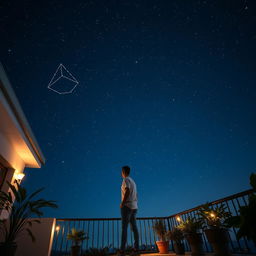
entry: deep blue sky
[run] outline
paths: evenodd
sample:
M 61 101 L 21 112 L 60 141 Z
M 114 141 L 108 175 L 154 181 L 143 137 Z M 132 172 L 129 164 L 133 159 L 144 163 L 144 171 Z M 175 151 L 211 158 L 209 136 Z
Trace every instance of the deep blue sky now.
M 131 175 L 137 183 L 139 196 L 139 216 L 166 216 L 249 188 L 248 181 L 249 174 L 255 170 L 256 126 L 256 69 L 256 4 L 254 0 L 154 1 L 149 0 L 139 1 L 52 1 L 0 1 L 0 56 L 22 106 L 47 160 L 46 165 L 41 169 L 27 169 L 24 183 L 31 191 L 44 185 L 43 197 L 58 200 L 59 209 L 46 211 L 46 216 L 67 217 L 118 217 L 119 210 L 121 177 L 121 165 L 130 165 L 132 169 Z M 59 95 L 46 88 L 60 62 L 81 82 L 72 95 Z

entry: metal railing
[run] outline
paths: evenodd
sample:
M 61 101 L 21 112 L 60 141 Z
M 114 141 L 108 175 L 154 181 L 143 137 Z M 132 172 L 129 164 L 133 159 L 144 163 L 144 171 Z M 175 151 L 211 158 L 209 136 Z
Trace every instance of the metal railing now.
M 234 216 L 238 216 L 240 207 L 248 204 L 249 195 L 253 193 L 253 189 L 250 189 L 221 199 L 208 203 L 214 208 L 223 204 L 227 207 L 227 210 Z M 256 249 L 253 243 L 244 237 L 240 240 L 236 238 L 237 231 L 234 227 L 229 230 L 230 245 L 233 253 L 239 253 L 243 254 L 244 253 L 248 254 L 256 252 Z M 167 218 L 170 223 L 171 229 L 179 224 L 177 218 L 178 217 L 183 221 L 190 217 L 198 218 L 198 212 L 202 205 L 201 205 L 194 208 L 172 215 Z M 212 252 L 212 249 L 210 245 L 207 241 L 205 234 L 203 233 L 204 248 L 206 252 Z M 188 244 L 186 240 L 184 241 L 186 250 L 189 251 L 190 249 Z
M 71 241 L 67 240 L 67 235 L 71 230 L 73 228 L 84 231 L 88 235 L 89 239 L 83 241 L 81 247 L 82 253 L 86 253 L 91 248 L 101 248 L 108 247 L 110 253 L 115 253 L 120 246 L 121 230 L 121 218 L 69 218 L 67 219 L 57 219 L 53 245 L 52 250 L 52 256 L 68 255 L 71 247 Z M 180 217 L 180 219 L 185 220 L 189 217 L 198 218 L 197 212 L 202 205 L 167 217 L 138 217 L 137 222 L 140 238 L 140 250 L 147 252 L 153 252 L 157 251 L 156 244 L 157 237 L 153 231 L 153 225 L 155 220 L 163 220 L 169 230 L 178 225 L 177 217 Z M 233 215 L 238 215 L 240 207 L 248 204 L 248 197 L 254 190 L 248 190 L 243 192 L 211 202 L 209 203 L 213 208 L 222 204 L 226 205 L 229 212 Z M 238 240 L 236 236 L 237 230 L 233 228 L 234 229 L 230 229 L 230 243 L 233 253 L 255 253 L 255 248 L 252 242 L 248 241 L 244 236 L 242 239 Z M 211 252 L 212 249 L 203 233 L 204 248 L 206 252 Z M 133 235 L 130 229 L 128 229 L 128 238 L 127 245 L 132 247 L 133 243 Z M 184 242 L 186 251 L 190 251 L 189 245 L 185 239 Z M 170 250 L 173 250 L 173 244 L 170 242 Z

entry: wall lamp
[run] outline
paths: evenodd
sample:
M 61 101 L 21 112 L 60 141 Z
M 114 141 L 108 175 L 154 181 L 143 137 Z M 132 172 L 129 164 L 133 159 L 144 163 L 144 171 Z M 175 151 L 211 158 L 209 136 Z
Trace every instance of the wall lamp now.
M 21 182 L 25 175 L 24 173 L 15 173 L 15 176 L 14 176 L 17 181 Z

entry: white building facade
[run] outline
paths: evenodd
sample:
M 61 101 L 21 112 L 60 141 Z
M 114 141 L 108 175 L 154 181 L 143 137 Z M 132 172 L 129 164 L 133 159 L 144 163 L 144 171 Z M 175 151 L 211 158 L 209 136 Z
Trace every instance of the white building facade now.
M 7 181 L 11 183 L 16 179 L 20 180 L 24 175 L 24 170 L 26 167 L 33 168 L 39 168 L 45 163 L 45 159 L 35 138 L 27 120 L 24 114 L 17 98 L 13 90 L 2 64 L 0 62 L 0 191 L 7 191 L 8 189 Z

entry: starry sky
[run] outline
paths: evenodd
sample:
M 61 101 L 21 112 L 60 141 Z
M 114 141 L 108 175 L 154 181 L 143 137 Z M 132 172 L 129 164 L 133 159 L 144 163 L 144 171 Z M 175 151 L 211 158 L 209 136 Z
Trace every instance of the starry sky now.
M 47 163 L 40 169 L 27 169 L 23 183 L 30 192 L 40 187 L 46 187 L 42 197 L 59 201 L 59 210 L 46 210 L 46 216 L 59 217 L 119 217 L 121 166 L 131 165 L 131 174 L 138 186 L 139 209 L 138 216 L 167 216 L 222 197 L 248 189 L 249 174 L 255 171 L 256 161 L 255 153 L 256 143 L 256 90 L 255 86 L 256 48 L 256 2 L 252 0 L 195 0 L 187 1 L 175 0 L 65 1 L 11 1 L 3 0 L 0 4 L 0 56 L 9 78 L 43 152 Z M 61 62 L 79 82 L 72 94 L 61 95 L 47 88 L 52 77 Z

